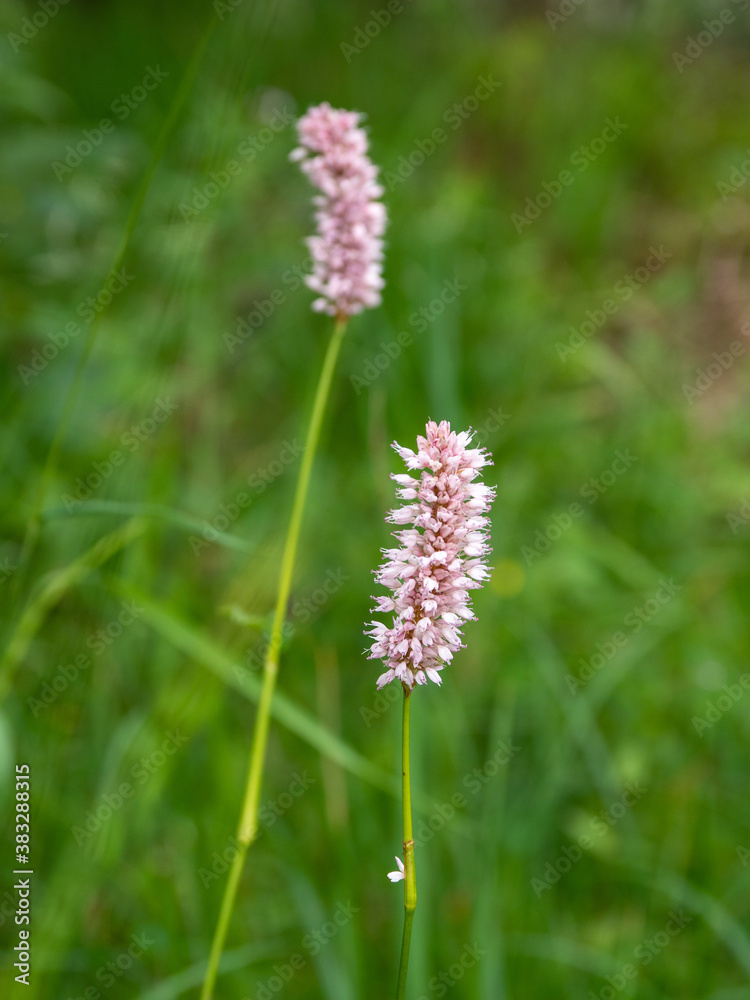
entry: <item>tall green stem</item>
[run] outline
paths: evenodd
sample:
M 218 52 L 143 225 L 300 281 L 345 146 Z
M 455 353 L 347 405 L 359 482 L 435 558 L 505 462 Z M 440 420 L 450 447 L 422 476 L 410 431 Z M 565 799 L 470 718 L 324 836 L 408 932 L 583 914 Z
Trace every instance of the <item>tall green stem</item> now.
M 346 327 L 346 319 L 338 318 L 335 323 L 318 384 L 282 559 L 276 603 L 270 638 L 263 668 L 263 679 L 251 751 L 245 794 L 237 834 L 238 847 L 226 885 L 200 1000 L 211 1000 L 234 903 L 247 851 L 258 833 L 258 809 L 269 728 L 271 705 L 276 681 L 283 629 L 292 582 L 296 555 L 310 479 L 324 414 L 339 351 Z
M 404 686 L 402 734 L 402 797 L 403 819 L 404 879 L 404 899 L 405 915 L 397 989 L 396 1000 L 404 1000 L 408 967 L 412 924 L 417 902 L 416 874 L 414 860 L 414 844 L 412 828 L 409 744 L 410 726 L 410 690 Z

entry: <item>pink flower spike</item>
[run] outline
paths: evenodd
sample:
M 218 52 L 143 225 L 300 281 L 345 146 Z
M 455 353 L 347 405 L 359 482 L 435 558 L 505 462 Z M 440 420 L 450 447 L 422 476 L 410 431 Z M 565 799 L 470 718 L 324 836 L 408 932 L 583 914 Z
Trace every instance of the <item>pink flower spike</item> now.
M 362 116 L 357 112 L 333 109 L 327 102 L 309 109 L 297 124 L 300 146 L 290 153 L 290 160 L 297 162 L 313 184 L 322 194 L 315 198 L 317 233 L 306 241 L 313 261 L 313 270 L 306 280 L 307 285 L 320 296 L 313 303 L 312 309 L 343 319 L 380 304 L 382 287 L 383 235 L 386 224 L 386 211 L 379 199 L 385 191 L 376 179 L 378 171 L 369 159 L 367 134 L 359 125 Z
M 485 558 L 489 553 L 487 512 L 496 495 L 493 488 L 474 481 L 492 458 L 484 449 L 468 449 L 472 432 L 453 433 L 448 422 L 428 422 L 425 437 L 417 437 L 417 453 L 394 443 L 393 447 L 411 469 L 423 469 L 419 481 L 403 475 L 392 475 L 402 498 L 417 500 L 387 514 L 387 522 L 409 526 L 393 533 L 401 547 L 383 550 L 384 562 L 375 573 L 376 580 L 393 593 L 392 598 L 377 598 L 376 614 L 393 610 L 393 624 L 372 623 L 368 634 L 372 640 L 369 659 L 382 659 L 387 669 L 377 680 L 378 689 L 397 679 L 410 689 L 429 680 L 440 686 L 440 672 L 462 646 L 461 626 L 475 617 L 469 606 L 469 591 L 478 588 L 490 577 Z

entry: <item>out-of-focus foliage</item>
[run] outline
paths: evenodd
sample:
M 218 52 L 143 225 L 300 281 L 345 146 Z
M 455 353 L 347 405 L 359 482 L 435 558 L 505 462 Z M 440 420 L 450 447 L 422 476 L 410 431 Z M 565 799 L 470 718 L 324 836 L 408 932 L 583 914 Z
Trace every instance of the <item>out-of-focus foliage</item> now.
M 263 3 L 116 2 L 41 7 L 8 2 L 0 14 L 0 310 L 3 330 L 0 572 L 8 641 L 54 571 L 67 582 L 29 625 L 0 718 L 4 886 L 11 898 L 13 764 L 32 765 L 33 976 L 24 998 L 194 997 L 216 918 L 244 781 L 263 642 L 312 393 L 329 330 L 303 286 L 311 191 L 288 155 L 294 143 L 292 117 L 319 100 L 366 111 L 373 159 L 382 165 L 389 219 L 384 306 L 353 321 L 342 351 L 305 524 L 279 689 L 305 713 L 304 734 L 288 714 L 272 728 L 260 838 L 248 857 L 218 996 L 231 1000 L 282 995 L 339 1000 L 387 995 L 394 983 L 402 896 L 384 877 L 400 847 L 400 806 L 387 776 L 398 773 L 399 710 L 373 687 L 378 670 L 361 652 L 397 462 L 390 441 L 411 442 L 429 417 L 474 427 L 494 454 L 493 581 L 476 599 L 478 617 L 441 688 L 418 689 L 412 709 L 419 893 L 408 995 L 418 998 L 622 997 L 741 1000 L 750 970 L 747 773 L 750 436 L 748 421 L 748 14 L 741 3 L 415 4 Z M 105 304 L 44 501 L 44 520 L 29 566 L 20 551 L 48 453 L 97 310 Z M 132 517 L 140 518 L 106 555 L 64 571 Z M 4 975 L 9 982 L 17 928 L 3 905 Z M 292 955 L 305 963 L 281 989 Z M 118 278 L 110 273 L 127 234 Z

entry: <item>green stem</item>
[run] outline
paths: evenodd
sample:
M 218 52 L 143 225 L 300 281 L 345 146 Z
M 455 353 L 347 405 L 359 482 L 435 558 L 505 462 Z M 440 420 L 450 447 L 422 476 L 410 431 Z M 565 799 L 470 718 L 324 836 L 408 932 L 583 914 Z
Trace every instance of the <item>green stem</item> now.
M 283 629 L 292 582 L 296 555 L 310 479 L 324 414 L 339 351 L 346 327 L 346 318 L 337 318 L 329 344 L 318 384 L 282 559 L 274 617 L 263 669 L 263 677 L 250 758 L 245 794 L 237 835 L 239 846 L 226 884 L 219 918 L 213 940 L 200 1000 L 211 1000 L 246 853 L 258 832 L 258 808 L 269 729 L 271 707 L 277 674 Z
M 397 989 L 396 1000 L 403 1000 L 405 994 L 413 917 L 417 903 L 417 892 L 412 825 L 409 744 L 410 720 L 410 690 L 404 686 L 402 737 L 402 796 L 403 818 L 404 880 L 404 899 L 405 915 Z

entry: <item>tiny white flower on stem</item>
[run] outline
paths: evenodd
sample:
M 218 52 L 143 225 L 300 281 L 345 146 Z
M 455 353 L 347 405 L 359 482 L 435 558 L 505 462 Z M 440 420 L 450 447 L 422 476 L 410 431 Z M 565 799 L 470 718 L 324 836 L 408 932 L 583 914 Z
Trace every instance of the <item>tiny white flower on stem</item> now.
M 387 877 L 394 883 L 405 879 L 404 864 L 398 857 L 395 857 L 396 862 L 399 870 L 387 873 Z

